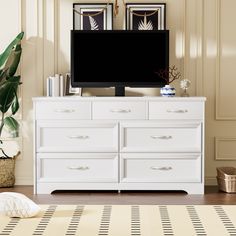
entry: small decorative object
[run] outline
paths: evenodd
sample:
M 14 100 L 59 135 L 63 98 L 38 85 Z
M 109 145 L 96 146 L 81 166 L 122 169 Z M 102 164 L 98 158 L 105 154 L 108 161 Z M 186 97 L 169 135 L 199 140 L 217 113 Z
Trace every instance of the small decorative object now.
M 19 64 L 22 50 L 21 45 L 21 41 L 23 37 L 24 33 L 22 31 L 8 46 L 2 54 L 0 54 L 0 111 L 1 115 L 0 126 L 0 180 L 0 187 L 11 187 L 14 185 L 15 181 L 14 171 L 15 167 L 15 157 L 19 155 L 20 152 L 14 157 L 8 155 L 2 146 L 3 142 L 2 138 L 3 128 L 6 128 L 11 137 L 19 137 L 19 122 L 13 117 L 17 112 L 19 108 L 19 103 L 17 94 L 18 88 L 21 83 L 20 80 L 20 76 L 15 75 L 17 68 Z
M 160 90 L 161 95 L 165 97 L 171 97 L 175 96 L 176 91 L 175 88 L 169 85 L 165 85 L 165 87 L 162 87 Z
M 180 88 L 183 89 L 183 93 L 180 95 L 183 97 L 189 97 L 189 93 L 187 91 L 188 88 L 190 87 L 191 81 L 187 79 L 184 79 L 180 81 Z
M 145 4 L 127 3 L 126 6 L 126 29 L 129 30 L 164 30 L 166 27 L 166 18 L 165 14 L 166 10 L 166 5 L 165 3 L 151 4 Z
M 65 95 L 68 95 L 66 96 L 71 95 L 82 96 L 82 88 L 76 87 L 77 88 L 73 88 L 71 85 L 71 78 L 70 73 L 67 73 L 66 75 L 65 90 Z
M 175 65 L 170 67 L 163 69 L 155 73 L 161 78 L 165 81 L 167 85 L 164 86 L 166 87 L 161 88 L 160 92 L 162 96 L 171 97 L 175 96 L 176 91 L 174 90 L 176 89 L 169 85 L 174 81 L 180 78 L 181 77 L 181 73 L 180 73 Z
M 104 4 L 104 3 L 97 4 L 93 3 L 94 4 L 84 3 L 74 3 L 73 6 L 73 29 L 76 30 L 112 30 L 113 22 L 113 4 L 108 2 Z

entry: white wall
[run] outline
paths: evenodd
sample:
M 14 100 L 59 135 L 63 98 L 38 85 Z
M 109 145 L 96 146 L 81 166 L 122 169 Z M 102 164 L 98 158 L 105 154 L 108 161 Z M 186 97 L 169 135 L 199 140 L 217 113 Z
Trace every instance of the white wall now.
M 236 107 L 232 102 L 236 100 L 235 90 L 236 80 L 234 70 L 236 63 L 236 30 L 232 30 L 232 23 L 236 21 L 236 16 L 233 12 L 236 8 L 236 0 L 231 0 L 158 0 L 167 3 L 167 27 L 170 31 L 170 64 L 175 65 L 179 68 L 184 78 L 192 80 L 190 95 L 203 95 L 207 97 L 206 114 L 206 180 L 208 184 L 215 184 L 216 166 L 236 165 Z M 70 29 L 72 29 L 72 4 L 75 0 L 9 0 L 0 2 L 0 25 L 1 29 L 0 40 L 0 52 L 21 29 L 25 31 L 25 37 L 23 41 L 23 54 L 21 62 L 21 72 L 23 84 L 21 88 L 21 110 L 17 117 L 21 121 L 22 135 L 16 142 L 6 141 L 13 151 L 17 142 L 22 152 L 21 158 L 17 162 L 17 184 L 32 184 L 33 174 L 33 154 L 32 97 L 44 95 L 46 77 L 57 72 L 62 73 L 69 71 L 70 35 Z M 114 20 L 114 29 L 122 29 L 124 20 L 124 7 L 121 0 L 119 0 L 119 14 Z M 131 89 L 141 94 L 150 95 L 159 95 L 159 89 Z M 96 94 L 105 92 L 98 90 L 91 90 Z M 106 89 L 105 93 L 111 93 L 110 89 Z M 145 0 L 136 0 L 135 2 L 145 2 Z M 85 2 L 104 2 L 100 1 L 82 1 Z M 179 81 L 174 85 L 179 88 Z M 122 62 L 117 66 L 122 66 Z

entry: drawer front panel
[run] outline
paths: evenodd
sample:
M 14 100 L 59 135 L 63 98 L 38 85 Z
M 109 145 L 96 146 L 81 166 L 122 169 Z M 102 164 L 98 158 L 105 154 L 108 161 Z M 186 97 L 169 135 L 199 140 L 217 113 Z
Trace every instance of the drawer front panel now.
M 75 102 L 69 101 L 71 102 L 40 102 L 36 103 L 36 119 L 54 119 L 52 120 L 59 119 L 70 119 L 68 120 L 77 119 L 91 119 L 91 102 Z
M 179 159 L 177 158 L 162 158 L 156 159 L 158 158 L 149 157 L 148 153 L 140 157 L 141 156 L 136 157 L 135 154 L 121 154 L 121 182 L 201 182 L 201 156 L 194 156 L 193 155 L 191 159 L 191 154 L 186 158 Z
M 201 123 L 185 124 L 162 124 L 164 123 L 148 124 L 127 124 L 129 123 L 121 125 L 121 135 L 120 146 L 121 152 L 201 152 Z
M 48 182 L 52 181 L 61 182 L 118 182 L 118 158 L 117 154 L 103 154 L 101 153 L 96 155 L 92 154 L 55 154 L 46 153 L 37 156 L 38 164 L 39 168 L 39 172 L 37 177 L 40 182 Z
M 88 123 L 71 121 L 69 122 L 62 122 L 38 121 L 37 132 L 38 137 L 37 140 L 37 152 L 114 152 L 118 151 L 118 125 L 115 123 L 108 123 L 104 124 L 96 123 Z
M 149 102 L 149 119 L 203 119 L 203 114 L 204 104 L 200 102 L 153 102 Z
M 146 119 L 147 117 L 147 113 L 146 102 L 93 102 L 93 119 Z

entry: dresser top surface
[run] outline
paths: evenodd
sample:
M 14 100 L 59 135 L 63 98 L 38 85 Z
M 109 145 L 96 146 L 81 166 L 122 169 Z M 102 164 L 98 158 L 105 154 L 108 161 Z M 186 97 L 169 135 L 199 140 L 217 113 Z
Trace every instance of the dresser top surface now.
M 179 102 L 198 102 L 202 101 L 202 102 L 206 101 L 206 97 L 176 97 L 171 97 L 151 96 L 134 97 L 128 96 L 121 97 L 109 96 L 88 96 L 84 97 L 80 96 L 64 96 L 62 97 L 34 97 L 32 98 L 34 102 L 41 101 L 67 101 L 123 101 L 127 102 L 132 101 L 151 101 L 170 102 L 174 102 L 172 101 Z

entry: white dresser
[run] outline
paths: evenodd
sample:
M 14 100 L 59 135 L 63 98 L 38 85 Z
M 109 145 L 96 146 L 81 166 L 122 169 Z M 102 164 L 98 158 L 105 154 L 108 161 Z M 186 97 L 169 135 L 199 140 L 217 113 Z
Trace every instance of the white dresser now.
M 34 104 L 35 152 L 35 176 L 34 185 L 35 193 L 42 194 L 50 193 L 55 190 L 184 190 L 191 194 L 204 194 L 204 109 L 205 97 L 176 97 L 172 98 L 154 97 L 38 97 L 33 99 Z

